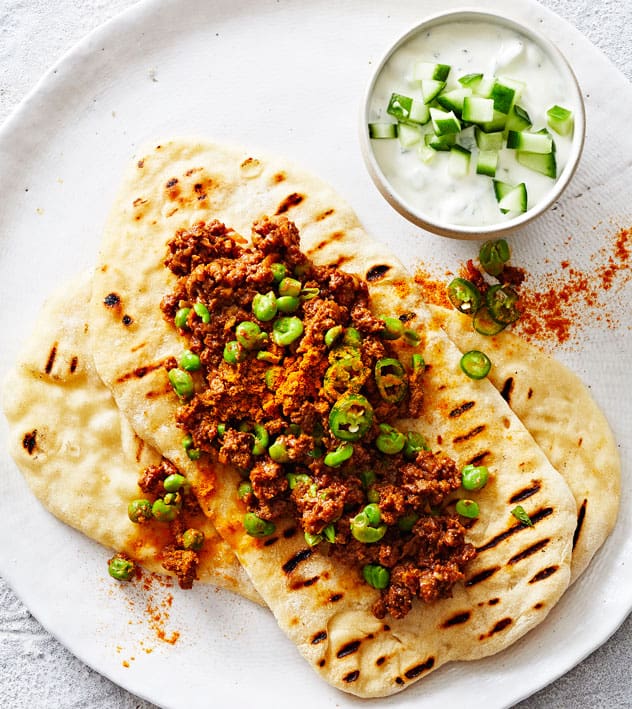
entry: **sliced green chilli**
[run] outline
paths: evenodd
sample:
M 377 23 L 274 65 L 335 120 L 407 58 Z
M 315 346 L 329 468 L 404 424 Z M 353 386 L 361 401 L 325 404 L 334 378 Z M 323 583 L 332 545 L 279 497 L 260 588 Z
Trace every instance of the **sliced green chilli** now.
M 477 311 L 482 301 L 482 296 L 475 284 L 464 278 L 456 277 L 448 285 L 447 291 L 449 300 L 456 309 L 465 314 L 472 315 Z
M 488 356 L 483 352 L 476 350 L 472 350 L 462 355 L 460 362 L 460 366 L 462 370 L 469 378 L 477 380 L 485 378 L 488 374 L 491 368 L 491 362 Z

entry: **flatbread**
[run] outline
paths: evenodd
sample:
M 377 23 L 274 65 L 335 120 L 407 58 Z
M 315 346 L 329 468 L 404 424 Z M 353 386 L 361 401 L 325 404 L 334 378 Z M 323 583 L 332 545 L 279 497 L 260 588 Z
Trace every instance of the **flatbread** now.
M 9 423 L 9 444 L 11 453 L 34 494 L 50 512 L 67 524 L 114 551 L 126 553 L 149 571 L 170 575 L 161 565 L 158 556 L 163 546 L 170 541 L 165 527 L 159 523 L 135 525 L 127 518 L 127 504 L 133 499 L 143 496 L 136 482 L 144 467 L 161 463 L 161 455 L 136 435 L 125 418 L 121 416 L 111 395 L 96 373 L 89 348 L 88 308 L 93 275 L 88 272 L 66 285 L 48 300 L 15 369 L 10 372 L 4 386 L 3 406 Z M 239 592 L 244 596 L 260 601 L 245 573 L 226 543 L 220 538 L 207 518 L 201 515 L 194 522 L 206 534 L 198 569 L 199 580 Z
M 408 274 L 379 243 L 370 239 L 349 207 L 327 185 L 285 162 L 211 144 L 185 140 L 164 143 L 140 157 L 125 180 L 107 226 L 95 280 L 90 314 L 95 361 L 99 372 L 138 434 L 184 470 L 220 534 L 228 541 L 281 626 L 315 670 L 336 687 L 364 697 L 388 695 L 398 691 L 449 660 L 478 658 L 502 650 L 541 621 L 568 586 L 573 532 L 576 524 L 576 505 L 568 487 L 499 394 L 488 381 L 473 382 L 459 371 L 460 354 L 413 292 Z M 181 433 L 173 421 L 178 402 L 161 364 L 183 348 L 177 333 L 160 317 L 159 302 L 172 289 L 174 277 L 162 266 L 167 242 L 177 229 L 216 217 L 246 236 L 254 219 L 284 212 L 297 224 L 302 236 L 302 248 L 318 263 L 334 264 L 368 278 L 377 313 L 413 313 L 413 323 L 423 331 L 425 360 L 430 366 L 426 379 L 427 413 L 410 424 L 461 464 L 474 460 L 485 462 L 493 479 L 477 496 L 482 512 L 470 531 L 470 541 L 480 550 L 464 584 L 456 586 L 452 598 L 429 605 L 418 603 L 404 620 L 378 621 L 370 611 L 378 593 L 359 582 L 359 578 L 308 547 L 290 523 L 271 539 L 257 540 L 245 534 L 241 524 L 244 508 L 237 495 L 238 472 L 226 467 L 188 460 L 180 445 Z M 510 514 L 519 498 L 535 525 L 524 527 Z
M 616 522 L 620 499 L 620 461 L 615 440 L 608 422 L 588 390 L 577 376 L 561 363 L 508 331 L 504 331 L 493 337 L 483 336 L 473 330 L 470 317 L 438 306 L 432 306 L 431 310 L 452 341 L 464 352 L 471 350 L 483 350 L 494 362 L 488 379 L 498 389 L 552 463 L 565 479 L 576 499 L 578 521 L 574 536 L 572 566 L 572 583 L 585 570 L 594 554 L 608 537 Z

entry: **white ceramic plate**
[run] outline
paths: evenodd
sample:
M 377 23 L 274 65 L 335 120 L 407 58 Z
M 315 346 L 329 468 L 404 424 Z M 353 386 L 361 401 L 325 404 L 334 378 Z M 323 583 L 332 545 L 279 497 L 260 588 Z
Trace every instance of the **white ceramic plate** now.
M 430 254 L 435 267 L 453 267 L 473 255 L 472 245 L 434 237 L 409 225 L 383 201 L 364 172 L 356 135 L 360 99 L 372 65 L 394 39 L 423 18 L 419 1 L 403 0 L 388 3 L 263 0 L 174 0 L 142 3 L 92 34 L 55 66 L 27 98 L 0 132 L 0 294 L 1 372 L 10 366 L 43 300 L 53 287 L 94 261 L 104 220 L 124 167 L 141 145 L 177 135 L 199 135 L 283 154 L 328 180 L 352 204 L 371 233 L 386 240 L 410 266 Z M 303 708 L 356 707 L 363 703 L 329 688 L 312 673 L 266 611 L 227 594 L 198 586 L 188 593 L 155 585 L 151 591 L 111 583 L 104 572 L 107 552 L 55 520 L 34 500 L 11 460 L 1 453 L 0 570 L 38 619 L 80 658 L 127 689 L 165 707 L 243 706 L 254 697 L 260 709 L 300 704 Z M 482 661 L 449 665 L 380 705 L 395 707 L 489 707 L 509 705 L 557 678 L 608 638 L 632 608 L 632 568 L 624 563 L 632 552 L 632 515 L 629 491 L 632 454 L 632 394 L 628 369 L 631 339 L 629 310 L 624 326 L 615 332 L 598 324 L 582 333 L 582 350 L 563 349 L 557 354 L 585 379 L 614 426 L 624 463 L 623 510 L 614 533 L 588 570 L 541 626 L 503 654 Z M 535 273 L 547 270 L 547 256 L 587 265 L 606 235 L 632 222 L 627 194 L 619 185 L 632 183 L 632 140 L 625 113 L 617 109 L 632 102 L 632 87 L 577 31 L 533 2 L 512 3 L 514 19 L 543 29 L 571 60 L 587 98 L 588 133 L 583 163 L 558 207 L 512 239 L 515 261 Z M 449 0 L 427 0 L 422 8 L 429 13 L 458 6 Z M 174 645 L 159 640 L 156 630 L 181 633 Z M 488 0 L 486 9 L 506 10 L 506 2 Z M 630 284 L 616 297 L 631 302 Z

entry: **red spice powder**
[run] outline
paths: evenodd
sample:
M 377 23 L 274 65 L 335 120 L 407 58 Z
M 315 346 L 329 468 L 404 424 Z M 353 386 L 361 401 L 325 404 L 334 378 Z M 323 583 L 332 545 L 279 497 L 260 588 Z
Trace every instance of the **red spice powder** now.
M 146 574 L 144 579 L 143 588 L 147 592 L 144 613 L 149 626 L 153 631 L 158 639 L 169 644 L 175 644 L 180 637 L 180 633 L 177 630 L 167 634 L 165 626 L 169 619 L 169 610 L 173 603 L 173 597 L 171 593 L 166 594 L 162 593 L 149 593 L 157 583 L 162 588 L 172 588 L 173 584 L 172 580 L 168 577 L 163 577 L 157 574 Z
M 631 304 L 622 291 L 632 278 L 631 261 L 632 245 L 631 228 L 620 230 L 606 238 L 604 244 L 591 258 L 591 267 L 583 269 L 572 265 L 568 259 L 561 260 L 558 266 L 542 275 L 526 274 L 525 281 L 519 286 L 521 317 L 512 330 L 531 343 L 549 349 L 560 345 L 571 346 L 581 344 L 581 333 L 584 328 L 602 327 L 612 329 L 623 326 L 632 327 Z M 414 278 L 427 302 L 451 307 L 446 295 L 446 286 L 453 274 L 442 280 L 419 267 Z

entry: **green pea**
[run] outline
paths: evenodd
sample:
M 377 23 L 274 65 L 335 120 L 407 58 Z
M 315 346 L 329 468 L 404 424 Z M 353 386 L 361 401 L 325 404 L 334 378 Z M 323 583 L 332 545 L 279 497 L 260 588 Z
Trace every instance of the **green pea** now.
M 310 269 L 309 262 L 306 261 L 303 263 L 295 266 L 293 270 L 294 275 L 298 278 L 303 277 L 307 275 Z
M 343 344 L 356 348 L 361 346 L 362 341 L 362 337 L 361 333 L 355 327 L 350 327 L 345 330 L 343 338 Z
M 180 474 L 175 473 L 170 475 L 164 480 L 163 485 L 165 491 L 172 493 L 179 491 L 186 481 L 185 477 Z
M 203 323 L 208 324 L 210 321 L 210 313 L 207 308 L 203 303 L 196 302 L 193 307 L 194 312 L 199 316 Z
M 456 502 L 455 509 L 458 514 L 468 518 L 476 518 L 480 515 L 480 510 L 479 506 L 475 501 L 467 499 L 461 499 Z
M 288 473 L 286 476 L 289 486 L 290 490 L 292 490 L 299 484 L 307 484 L 311 483 L 311 479 L 309 475 L 302 473 Z
M 304 537 L 307 544 L 311 547 L 318 545 L 323 539 L 322 534 L 312 534 L 306 531 L 304 533 Z
M 257 537 L 265 537 L 273 534 L 276 528 L 273 523 L 262 519 L 252 512 L 248 512 L 244 515 L 243 524 L 245 530 L 250 536 Z
M 191 308 L 185 307 L 179 309 L 176 313 L 174 318 L 174 322 L 175 326 L 181 329 L 188 329 L 188 318 Z
M 414 460 L 420 451 L 428 451 L 429 449 L 426 439 L 422 434 L 414 431 L 410 431 L 406 433 L 406 440 L 403 451 L 404 457 L 408 460 Z
M 301 301 L 307 301 L 312 299 L 316 297 L 320 294 L 320 289 L 317 287 L 306 287 L 301 290 L 300 297 Z
M 171 384 L 177 395 L 181 398 L 186 399 L 191 397 L 194 392 L 194 384 L 191 375 L 187 372 L 178 368 L 173 368 L 168 373 L 168 377 Z
M 418 345 L 421 340 L 421 336 L 414 330 L 410 328 L 405 328 L 403 332 L 403 336 L 406 343 L 412 346 Z
M 476 466 L 469 464 L 464 467 L 461 473 L 462 479 L 462 484 L 463 488 L 469 491 L 478 490 L 482 489 L 488 481 L 489 476 L 489 472 L 486 466 Z
M 225 423 L 219 423 L 217 426 L 217 434 L 220 438 L 224 436 L 227 427 Z
M 257 360 L 264 361 L 273 364 L 278 364 L 280 361 L 280 356 L 271 352 L 267 351 L 259 351 L 256 356 Z
M 261 424 L 255 423 L 253 426 L 254 431 L 253 435 L 254 439 L 252 450 L 253 455 L 262 455 L 267 449 L 269 442 L 269 435 L 265 427 Z
M 276 283 L 280 283 L 287 274 L 287 267 L 282 263 L 274 263 L 270 265 L 270 269 L 272 273 L 273 279 Z
M 400 518 L 397 523 L 400 530 L 404 532 L 410 532 L 419 518 L 419 515 L 416 513 L 411 513 Z
M 298 297 L 292 296 L 282 296 L 277 299 L 277 308 L 279 312 L 288 313 L 292 313 L 296 311 L 300 305 L 300 301 Z
M 380 433 L 377 437 L 375 442 L 378 449 L 385 454 L 392 455 L 396 454 L 403 450 L 406 442 L 406 437 L 404 434 L 388 424 L 380 424 Z
M 350 520 L 350 527 L 353 537 L 357 540 L 363 543 L 373 543 L 378 541 L 383 538 L 388 528 L 384 523 L 376 527 L 370 525 L 367 516 L 363 510 Z
M 300 295 L 302 288 L 301 282 L 295 279 L 289 277 L 285 277 L 280 281 L 278 288 L 278 292 L 280 296 L 290 296 L 297 297 Z
M 196 529 L 190 528 L 185 531 L 182 536 L 182 544 L 185 550 L 199 551 L 202 547 L 205 540 L 205 536 L 203 532 Z
M 334 451 L 330 452 L 325 456 L 324 461 L 325 465 L 332 467 L 337 467 L 352 457 L 353 453 L 353 445 L 347 442 L 342 444 Z
M 390 581 L 390 572 L 384 567 L 378 564 L 368 564 L 363 567 L 362 571 L 364 580 L 371 586 L 376 589 L 381 590 L 387 588 Z
M 263 322 L 271 321 L 276 315 L 277 311 L 277 306 L 276 297 L 273 291 L 270 291 L 266 294 L 257 293 L 254 297 L 252 303 L 252 309 L 253 313 L 257 319 Z
M 362 483 L 363 488 L 366 490 L 370 488 L 376 481 L 376 474 L 371 470 L 361 472 L 359 476 Z
M 239 498 L 243 500 L 247 496 L 253 492 L 252 484 L 248 481 L 242 481 L 238 487 L 238 494 Z
M 336 536 L 336 532 L 335 528 L 333 524 L 329 524 L 323 529 L 323 534 L 326 540 L 331 543 L 335 543 Z
M 265 383 L 268 390 L 272 392 L 275 392 L 277 388 L 277 384 L 282 370 L 280 366 L 275 366 L 269 368 L 265 371 L 264 378 Z
M 120 556 L 114 556 L 108 563 L 108 572 L 110 576 L 120 581 L 130 581 L 135 573 L 135 565 L 133 561 Z
M 370 526 L 375 527 L 379 526 L 381 522 L 381 513 L 378 504 L 372 503 L 364 507 L 363 511 L 367 519 Z
M 166 505 L 175 507 L 179 509 L 181 505 L 181 500 L 182 500 L 181 496 L 179 492 L 167 492 L 164 496 L 163 500 Z
M 142 524 L 152 519 L 152 505 L 150 501 L 146 499 L 137 499 L 130 502 L 128 506 L 128 517 L 133 523 Z
M 401 338 L 404 332 L 404 325 L 397 317 L 383 317 L 384 328 L 380 333 L 382 337 L 387 340 L 395 340 Z
M 159 498 L 152 504 L 152 515 L 157 521 L 164 522 L 170 522 L 175 519 L 179 511 L 177 506 L 168 504 L 164 500 Z
M 380 496 L 378 490 L 372 485 L 367 491 L 367 499 L 369 503 L 379 503 Z
M 425 370 L 425 362 L 424 357 L 420 354 L 416 353 L 412 355 L 411 362 L 413 371 Z
M 512 511 L 511 509 L 511 514 L 525 526 L 533 527 L 534 524 L 530 517 L 524 508 L 520 505 L 517 505 Z
M 272 338 L 275 343 L 280 346 L 285 346 L 290 344 L 302 336 L 304 329 L 302 321 L 297 316 L 284 316 L 277 319 L 273 325 Z
M 179 366 L 183 369 L 190 372 L 193 371 L 198 371 L 201 367 L 201 361 L 199 356 L 189 350 L 185 350 L 185 351 L 181 353 L 179 360 Z
M 290 461 L 287 449 L 285 444 L 282 440 L 278 439 L 268 448 L 268 453 L 271 459 L 276 462 L 281 463 L 286 463 Z
M 342 336 L 344 328 L 340 325 L 337 325 L 328 329 L 324 336 L 325 345 L 330 349 L 336 341 Z
M 238 343 L 247 350 L 257 349 L 267 338 L 267 334 L 261 332 L 261 329 L 258 324 L 250 321 L 243 321 L 236 327 L 236 338 Z
M 182 438 L 181 443 L 183 448 L 188 451 L 189 449 L 193 447 L 193 438 L 191 434 L 187 434 Z
M 223 359 L 230 364 L 236 364 L 245 360 L 247 353 L 237 340 L 227 342 L 224 348 L 223 355 Z

